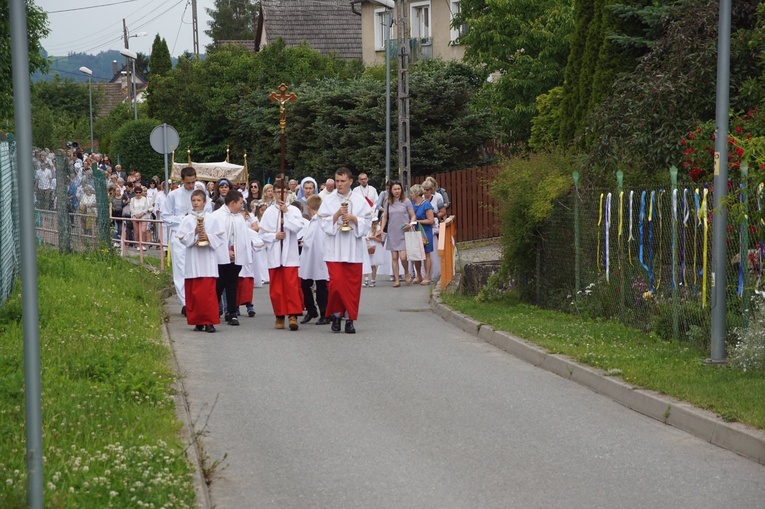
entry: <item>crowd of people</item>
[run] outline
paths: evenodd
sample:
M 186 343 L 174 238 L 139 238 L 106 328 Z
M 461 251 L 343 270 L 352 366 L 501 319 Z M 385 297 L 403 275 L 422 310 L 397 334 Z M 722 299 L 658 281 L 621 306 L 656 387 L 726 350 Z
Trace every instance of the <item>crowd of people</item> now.
M 391 181 L 381 193 L 369 183 L 368 174 L 359 173 L 356 187 L 351 170 L 341 167 L 321 185 L 312 177 L 262 184 L 258 181 L 234 182 L 224 178 L 206 183 L 197 180 L 196 170 L 191 166 L 181 170 L 181 181 L 165 191 L 166 183 L 153 176 L 146 182 L 138 170 L 127 173 L 104 154 L 86 154 L 75 148 L 68 151 L 67 194 L 69 212 L 82 215 L 84 231 L 93 231 L 97 205 L 92 174 L 94 166 L 105 173 L 115 248 L 124 241 L 142 251 L 151 246 L 170 248 L 174 282 L 182 312 L 197 331 L 215 332 L 222 319 L 230 326 L 238 326 L 241 305 L 251 318 L 256 314 L 253 302 L 254 288 L 268 284 L 276 328 L 294 330 L 314 320 L 338 332 L 354 333 L 362 287 L 375 288 L 379 277 L 388 277 L 395 288 L 414 284 L 427 285 L 440 277 L 439 257 L 432 254 L 438 241 L 438 223 L 446 217 L 450 198 L 432 177 L 405 190 L 399 181 Z M 53 152 L 35 151 L 35 199 L 38 210 L 56 209 L 56 162 Z M 408 259 L 406 233 L 419 230 L 424 244 L 416 261 Z
M 181 171 L 181 186 L 169 194 L 160 215 L 169 230 L 175 288 L 187 322 L 199 331 L 216 332 L 215 326 L 224 321 L 230 326 L 238 326 L 241 306 L 245 306 L 250 318 L 256 314 L 252 303 L 254 288 L 268 283 L 275 328 L 294 330 L 316 319 L 317 326 L 329 324 L 334 332 L 354 333 L 362 287 L 376 287 L 378 275 L 389 275 L 394 287 L 415 284 L 426 285 L 440 276 L 433 256 L 438 220 L 445 218 L 448 198 L 432 178 L 411 187 L 407 198 L 400 182 L 391 182 L 381 194 L 368 183 L 368 176 L 362 172 L 355 187 L 352 171 L 342 167 L 321 186 L 311 177 L 261 186 L 261 182 L 234 183 L 225 178 L 205 185 L 198 181 L 193 166 Z M 406 256 L 405 231 L 421 230 L 424 240 L 424 257 L 410 264 Z

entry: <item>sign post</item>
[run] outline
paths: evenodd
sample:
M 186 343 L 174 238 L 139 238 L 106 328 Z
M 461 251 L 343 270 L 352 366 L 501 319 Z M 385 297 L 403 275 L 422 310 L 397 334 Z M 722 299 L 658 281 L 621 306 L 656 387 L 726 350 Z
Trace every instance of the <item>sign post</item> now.
M 164 155 L 165 183 L 165 194 L 167 195 L 170 189 L 168 167 L 168 160 L 167 155 L 173 152 L 178 145 L 179 141 L 179 136 L 176 130 L 170 125 L 165 123 L 154 128 L 150 135 L 150 142 L 152 147 L 155 151 Z

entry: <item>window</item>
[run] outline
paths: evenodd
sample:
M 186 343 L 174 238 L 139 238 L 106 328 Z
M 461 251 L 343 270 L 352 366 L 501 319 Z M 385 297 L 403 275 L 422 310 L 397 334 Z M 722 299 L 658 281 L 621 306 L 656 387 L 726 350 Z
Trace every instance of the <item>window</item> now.
M 390 19 L 385 9 L 375 9 L 374 14 L 374 45 L 375 51 L 385 51 L 385 40 L 391 38 L 391 28 Z
M 450 31 L 450 44 L 459 44 L 459 38 L 465 35 L 468 31 L 468 27 L 466 23 L 464 23 L 456 27 L 451 26 Z M 461 12 L 460 5 L 460 0 L 451 0 L 450 6 L 451 8 L 451 12 L 450 19 L 452 25 L 455 18 L 454 17 Z
M 410 33 L 412 38 L 427 39 L 431 38 L 430 2 L 423 2 L 419 3 L 412 3 L 411 6 L 410 21 L 411 29 Z

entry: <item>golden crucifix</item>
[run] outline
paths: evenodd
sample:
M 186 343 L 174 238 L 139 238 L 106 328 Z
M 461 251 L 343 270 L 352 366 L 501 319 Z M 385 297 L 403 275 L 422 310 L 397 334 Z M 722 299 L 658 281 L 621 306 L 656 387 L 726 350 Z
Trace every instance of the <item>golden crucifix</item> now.
M 278 102 L 280 107 L 280 116 L 281 146 L 281 167 L 280 178 L 282 182 L 280 193 L 280 200 L 284 202 L 284 193 L 286 185 L 285 178 L 285 138 L 286 116 L 286 102 L 295 102 L 297 98 L 296 94 L 292 93 L 287 94 L 288 87 L 285 83 L 281 83 L 277 88 L 279 93 L 273 92 L 269 94 L 269 99 L 273 102 Z M 284 231 L 283 221 L 283 214 L 280 210 L 280 231 Z M 283 250 L 283 239 L 279 242 Z

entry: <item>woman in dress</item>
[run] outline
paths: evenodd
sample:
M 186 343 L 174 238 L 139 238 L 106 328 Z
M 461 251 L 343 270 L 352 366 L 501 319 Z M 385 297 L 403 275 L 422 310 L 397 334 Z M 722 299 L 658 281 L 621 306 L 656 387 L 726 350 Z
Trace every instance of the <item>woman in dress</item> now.
M 137 240 L 136 248 L 140 250 L 147 250 L 146 246 L 141 244 L 147 241 L 147 227 L 148 223 L 144 221 L 135 221 L 135 219 L 149 219 L 150 210 L 148 201 L 144 194 L 144 189 L 139 186 L 135 186 L 134 190 L 135 196 L 130 201 L 130 205 L 131 217 L 134 219 L 133 224 L 134 240 Z
M 254 180 L 249 183 L 248 194 L 246 201 L 246 209 L 252 213 L 254 213 L 252 206 L 252 202 L 258 202 L 261 200 L 260 185 L 259 181 Z
M 269 206 L 274 203 L 275 198 L 273 184 L 266 184 L 263 188 L 262 198 L 262 202 Z
M 416 184 L 410 187 L 410 195 L 412 202 L 417 223 L 422 226 L 426 235 L 428 241 L 424 248 L 425 254 L 425 258 L 424 262 L 414 261 L 414 269 L 416 276 L 414 283 L 418 283 L 422 285 L 427 285 L 431 282 L 429 278 L 431 267 L 431 261 L 430 254 L 433 250 L 433 225 L 435 221 L 435 217 L 433 207 L 429 201 L 424 198 L 424 191 L 422 185 Z
M 405 196 L 401 182 L 394 181 L 389 184 L 387 201 L 384 205 L 384 209 L 381 224 L 382 231 L 387 232 L 385 247 L 391 254 L 392 269 L 394 280 L 394 287 L 400 287 L 399 271 L 400 265 L 404 267 L 404 277 L 408 286 L 412 282 L 408 269 L 404 232 L 409 230 L 416 219 L 411 201 Z

